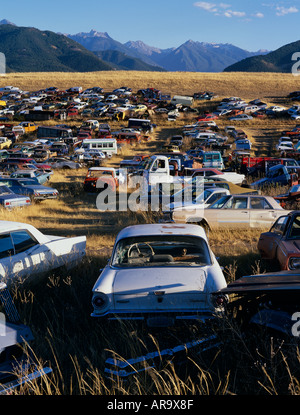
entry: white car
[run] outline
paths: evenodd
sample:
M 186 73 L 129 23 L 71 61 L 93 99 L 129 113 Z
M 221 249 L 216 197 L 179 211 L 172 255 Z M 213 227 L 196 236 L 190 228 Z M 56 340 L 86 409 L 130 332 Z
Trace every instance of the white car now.
M 62 267 L 70 269 L 80 263 L 85 254 L 86 244 L 86 236 L 72 237 L 65 237 L 45 235 L 31 225 L 25 223 L 5 221 L 0 221 L 0 276 L 5 282 L 9 282 L 14 279 L 21 279 L 53 270 Z
M 282 141 L 280 144 L 276 145 L 276 150 L 279 151 L 293 151 L 294 149 L 293 143 L 286 141 Z
M 281 216 L 289 211 L 282 208 L 273 197 L 267 196 L 243 194 L 235 194 L 222 197 L 206 209 L 202 208 L 198 209 L 196 204 L 194 211 L 187 211 L 180 209 L 174 209 L 171 213 L 171 218 L 174 223 L 196 223 L 204 227 L 207 231 L 217 229 L 239 229 L 262 228 L 270 227 L 280 215 Z
M 246 114 L 239 114 L 233 117 L 230 117 L 227 119 L 232 121 L 235 120 L 239 121 L 248 120 L 250 120 L 254 118 L 250 115 Z
M 166 325 L 173 325 L 177 319 L 211 318 L 215 313 L 223 311 L 223 305 L 224 297 L 216 298 L 211 294 L 227 285 L 222 271 L 214 255 L 209 246 L 204 230 L 197 225 L 147 224 L 126 227 L 117 236 L 111 258 L 107 266 L 103 269 L 92 290 L 92 303 L 93 309 L 92 316 L 110 319 L 140 319 L 146 321 L 149 326 Z

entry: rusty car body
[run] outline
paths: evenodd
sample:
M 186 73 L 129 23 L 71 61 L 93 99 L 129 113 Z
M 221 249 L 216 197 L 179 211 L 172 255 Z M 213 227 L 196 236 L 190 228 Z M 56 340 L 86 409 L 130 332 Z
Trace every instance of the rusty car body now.
M 300 211 L 296 210 L 289 213 L 278 218 L 269 231 L 261 234 L 258 243 L 258 249 L 263 259 L 276 260 L 281 270 L 293 270 L 297 269 L 300 270 Z

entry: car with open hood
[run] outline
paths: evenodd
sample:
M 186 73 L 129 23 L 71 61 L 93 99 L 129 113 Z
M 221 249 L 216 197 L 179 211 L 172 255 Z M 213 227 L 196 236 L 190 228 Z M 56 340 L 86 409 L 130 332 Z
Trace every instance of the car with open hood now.
M 211 319 L 214 314 L 222 311 L 223 298 L 211 297 L 211 293 L 225 287 L 226 283 L 222 270 L 215 257 L 209 245 L 204 230 L 196 225 L 150 224 L 125 227 L 117 236 L 111 258 L 95 283 L 92 292 L 93 317 L 112 319 L 125 319 L 144 320 L 150 326 L 167 326 L 172 325 L 179 319 Z

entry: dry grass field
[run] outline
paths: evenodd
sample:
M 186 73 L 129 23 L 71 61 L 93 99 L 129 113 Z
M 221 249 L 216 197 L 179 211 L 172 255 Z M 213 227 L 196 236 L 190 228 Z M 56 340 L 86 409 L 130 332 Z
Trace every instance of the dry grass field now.
M 164 93 L 188 95 L 197 92 L 207 90 L 212 91 L 221 97 L 230 96 L 240 96 L 246 99 L 252 99 L 260 97 L 269 101 L 283 97 L 293 90 L 299 89 L 299 77 L 290 74 L 272 73 L 212 73 L 168 72 L 102 71 L 104 72 L 76 73 L 14 73 L 1 76 L 0 81 L 1 86 L 10 85 L 16 85 L 22 89 L 31 91 L 53 86 L 64 89 L 74 86 L 82 86 L 83 89 L 94 86 L 101 86 L 106 92 L 124 85 L 130 87 L 135 91 L 141 88 L 145 88 L 150 87 L 159 89 Z
M 115 352 L 125 359 L 199 337 L 202 330 L 196 325 L 166 332 L 151 332 L 143 327 L 127 324 L 119 325 L 107 325 L 91 319 L 91 291 L 102 267 L 109 257 L 116 235 L 123 227 L 131 224 L 153 222 L 157 221 L 157 215 L 145 212 L 99 212 L 96 207 L 96 196 L 83 193 L 82 186 L 87 168 L 75 172 L 68 170 L 55 171 L 49 184 L 59 190 L 60 196 L 57 201 L 45 201 L 22 210 L 0 211 L 0 219 L 21 221 L 32 224 L 45 233 L 64 236 L 87 235 L 87 255 L 81 266 L 67 274 L 52 274 L 32 285 L 24 283 L 13 288 L 13 294 L 23 321 L 31 327 L 35 336 L 33 350 L 39 362 L 53 366 L 53 375 L 41 384 L 37 383 L 24 388 L 20 393 L 53 395 L 166 394 L 299 394 L 298 374 L 296 369 L 299 365 L 299 355 L 294 353 L 289 361 L 283 351 L 267 341 L 262 345 L 265 349 L 250 349 L 238 332 L 238 328 L 229 326 L 230 322 L 224 323 L 223 334 L 229 341 L 224 349 L 204 357 L 191 354 L 180 368 L 173 362 L 161 362 L 161 367 L 140 375 L 136 374 L 127 384 L 118 378 L 108 381 L 103 372 L 105 358 Z M 204 110 L 213 108 L 222 97 L 239 96 L 246 100 L 258 98 L 271 104 L 291 105 L 286 96 L 289 92 L 299 89 L 299 78 L 288 74 L 202 73 L 166 73 L 120 72 L 115 71 L 94 73 L 50 73 L 8 74 L 0 78 L 0 86 L 13 85 L 25 90 L 32 91 L 52 86 L 64 89 L 74 86 L 90 87 L 100 86 L 109 91 L 124 85 L 136 90 L 151 87 L 160 89 L 163 93 L 187 95 L 206 90 L 213 91 L 218 97 L 211 101 L 200 101 L 196 103 L 197 107 Z M 209 237 L 211 247 L 222 265 L 228 282 L 247 274 L 268 271 L 270 266 L 261 261 L 256 246 L 261 230 L 251 230 L 244 232 L 212 232 Z M 255 155 L 273 155 L 274 145 L 282 130 L 295 125 L 293 121 L 259 119 L 239 124 L 251 137 Z M 174 134 L 184 125 L 193 121 L 194 115 L 188 114 L 171 124 L 162 116 L 154 116 L 153 120 L 157 125 L 150 141 L 133 148 L 127 148 L 122 155 L 115 156 L 108 161 L 107 165 L 118 166 L 122 158 L 142 152 L 153 154 Z M 217 124 L 222 128 L 227 124 L 223 119 Z M 119 127 L 115 121 L 110 123 L 113 129 Z M 79 125 L 80 118 L 72 123 Z

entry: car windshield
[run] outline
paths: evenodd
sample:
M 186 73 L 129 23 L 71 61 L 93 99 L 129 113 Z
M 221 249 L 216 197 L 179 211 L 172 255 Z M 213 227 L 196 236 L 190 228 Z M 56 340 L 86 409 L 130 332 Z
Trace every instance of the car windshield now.
M 119 241 L 116 246 L 113 254 L 111 266 L 120 268 L 164 266 L 202 266 L 211 264 L 211 259 L 209 249 L 205 240 L 199 237 L 174 235 L 159 236 L 146 236 L 131 238 L 125 238 Z
M 0 194 L 1 196 L 8 195 L 13 193 L 10 189 L 5 186 L 0 186 Z
M 290 228 L 288 238 L 291 239 L 300 239 L 300 215 L 296 215 L 293 219 L 293 222 Z
M 226 196 L 222 197 L 214 203 L 208 207 L 211 208 L 218 209 L 223 207 L 230 198 L 232 196 Z

